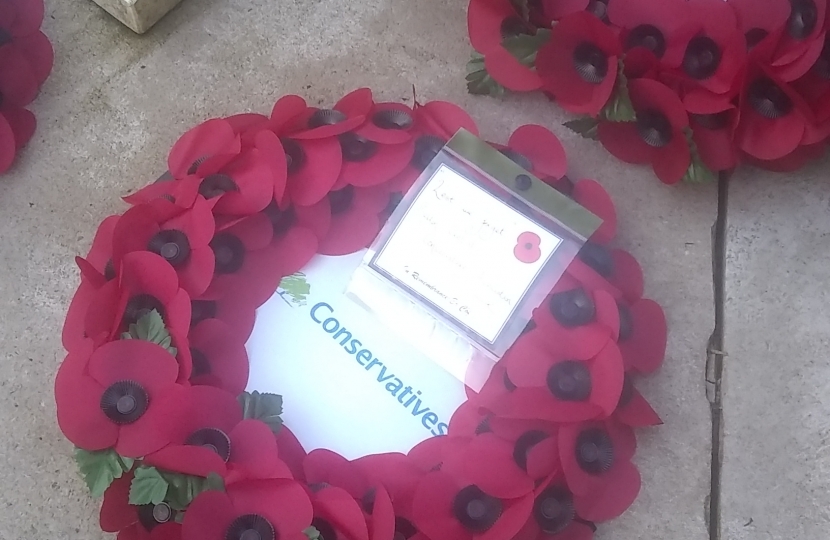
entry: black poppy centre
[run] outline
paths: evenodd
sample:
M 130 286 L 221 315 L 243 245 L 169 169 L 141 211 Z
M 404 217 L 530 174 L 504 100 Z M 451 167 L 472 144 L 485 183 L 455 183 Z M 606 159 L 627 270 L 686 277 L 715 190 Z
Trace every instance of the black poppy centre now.
M 642 140 L 649 146 L 656 148 L 661 148 L 667 146 L 671 141 L 673 137 L 673 133 L 672 126 L 668 118 L 661 112 L 656 110 L 651 109 L 642 112 L 638 111 L 636 123 L 637 130 Z
M 614 456 L 613 444 L 609 435 L 603 430 L 599 428 L 592 428 L 581 431 L 577 438 L 575 452 L 577 462 L 581 469 L 590 474 L 600 474 L 609 470 L 613 464 Z
M 793 108 L 793 102 L 786 92 L 771 79 L 767 77 L 761 77 L 750 84 L 748 91 L 747 98 L 751 107 L 759 114 L 765 118 L 772 120 L 780 118 L 790 113 Z
M 586 400 L 590 397 L 592 386 L 590 372 L 587 367 L 583 362 L 572 360 L 568 360 L 558 363 L 551 367 L 548 372 L 546 380 L 547 386 L 552 395 L 563 401 L 573 401 L 577 402 Z
M 306 157 L 305 153 L 301 145 L 293 139 L 287 138 L 281 138 L 280 141 L 282 145 L 286 160 L 287 171 L 289 175 L 294 173 L 301 169 L 305 163 Z
M 412 116 L 406 111 L 394 109 L 390 109 L 376 112 L 372 117 L 372 123 L 379 128 L 389 130 L 406 130 L 413 126 L 414 120 Z
M 697 36 L 690 41 L 685 52 L 683 60 L 683 69 L 686 74 L 692 78 L 698 80 L 702 80 L 707 79 L 714 75 L 720 65 L 722 57 L 722 51 L 716 42 L 711 38 L 707 36 Z
M 157 526 L 169 522 L 175 518 L 175 511 L 166 503 L 140 505 L 137 512 L 139 522 L 148 532 L 153 530 Z
M 307 124 L 308 128 L 312 129 L 324 126 L 337 124 L 343 122 L 348 118 L 347 115 L 340 111 L 333 109 L 319 109 L 310 116 Z
M 603 277 L 610 277 L 614 271 L 614 264 L 613 259 L 609 250 L 603 246 L 592 242 L 587 242 L 580 250 L 578 254 L 579 259 L 590 267 Z
M 589 42 L 582 42 L 574 48 L 573 55 L 573 64 L 576 71 L 580 78 L 584 81 L 591 84 L 600 84 L 607 76 L 609 67 L 608 62 L 608 58 L 604 51 L 594 44 Z
M 547 534 L 554 535 L 563 531 L 574 519 L 576 515 L 572 495 L 562 488 L 554 486 L 548 488 L 537 497 L 534 504 L 533 514 L 534 518 L 542 531 Z
M 162 257 L 174 267 L 178 267 L 187 261 L 191 251 L 190 243 L 186 234 L 179 230 L 171 230 L 158 231 L 150 240 L 148 244 L 148 251 L 154 252 Z
M 215 273 L 220 274 L 227 274 L 234 273 L 240 270 L 243 265 L 246 251 L 243 243 L 237 236 L 229 233 L 220 233 L 215 236 L 209 244 L 214 253 L 216 262 L 215 267 Z
M 247 514 L 238 517 L 232 522 L 226 531 L 225 540 L 276 540 L 276 531 L 273 525 L 265 518 L 257 514 Z
M 518 438 L 514 444 L 513 459 L 517 466 L 519 466 L 522 470 L 527 471 L 527 463 L 528 453 L 532 447 L 548 438 L 548 434 L 542 431 L 536 430 L 532 430 L 524 433 Z
M 149 397 L 145 389 L 138 382 L 126 380 L 116 382 L 111 385 L 103 392 L 100 402 L 100 408 L 111 421 L 117 424 L 130 424 L 141 418 L 146 411 L 149 404 Z
M 596 310 L 593 301 L 583 289 L 573 289 L 573 290 L 556 293 L 552 296 L 549 304 L 549 308 L 553 316 L 562 326 L 569 327 L 575 327 L 582 326 L 594 320 Z
M 665 37 L 661 30 L 654 25 L 644 24 L 631 29 L 626 41 L 626 49 L 631 49 L 637 47 L 642 47 L 652 52 L 657 58 L 661 58 L 664 54 L 666 50 L 666 42 Z
M 590 0 L 586 9 L 586 10 L 605 22 L 607 21 L 608 0 Z
M 502 501 L 485 493 L 475 485 L 471 485 L 462 489 L 457 493 L 453 502 L 453 511 L 456 518 L 466 529 L 476 532 L 483 532 L 488 530 L 496 523 L 502 512 Z
M 338 138 L 341 147 L 344 160 L 350 162 L 360 162 L 367 161 L 377 153 L 378 147 L 377 143 L 360 136 L 354 133 L 349 132 L 341 135 Z
M 351 208 L 354 198 L 354 186 L 349 185 L 339 190 L 332 191 L 328 194 L 328 198 L 331 209 L 331 214 L 336 215 L 341 214 L 347 211 Z
M 231 177 L 225 174 L 217 173 L 206 176 L 201 182 L 198 191 L 205 199 L 209 199 L 220 196 L 226 193 L 231 192 L 238 191 L 238 186 Z
M 212 451 L 221 457 L 226 463 L 230 457 L 231 449 L 231 442 L 229 437 L 222 430 L 214 428 L 203 428 L 195 431 L 186 438 L 185 445 L 197 446 L 205 448 Z
M 441 150 L 447 142 L 445 140 L 433 135 L 422 135 L 415 140 L 415 150 L 410 164 L 419 171 L 423 171 Z
M 289 206 L 284 209 L 280 208 L 274 200 L 262 211 L 271 223 L 275 235 L 280 236 L 289 230 L 296 221 L 296 213 L 293 207 Z
M 819 21 L 817 5 L 814 0 L 790 0 L 791 6 L 791 13 L 787 23 L 787 30 L 789 35 L 796 40 L 801 40 L 805 39 L 811 35 L 815 29 Z

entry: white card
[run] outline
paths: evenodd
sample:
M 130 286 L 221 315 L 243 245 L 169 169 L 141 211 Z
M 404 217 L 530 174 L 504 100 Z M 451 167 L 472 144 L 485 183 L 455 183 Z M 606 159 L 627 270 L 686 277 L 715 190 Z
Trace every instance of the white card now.
M 341 257 L 315 256 L 300 274 L 284 279 L 276 294 L 258 309 L 255 328 L 246 345 L 249 356 L 250 371 L 247 389 L 281 394 L 284 401 L 283 419 L 307 450 L 327 447 L 350 459 L 373 453 L 407 452 L 416 444 L 429 437 L 446 434 L 452 413 L 466 400 L 464 384 L 426 356 L 417 348 L 400 339 L 383 324 L 344 295 L 346 284 L 364 258 L 364 251 Z
M 405 289 L 490 343 L 495 342 L 531 285 L 562 242 L 560 238 L 511 207 L 506 203 L 446 165 L 441 165 L 418 194 L 402 219 L 371 262 L 371 266 L 396 282 Z

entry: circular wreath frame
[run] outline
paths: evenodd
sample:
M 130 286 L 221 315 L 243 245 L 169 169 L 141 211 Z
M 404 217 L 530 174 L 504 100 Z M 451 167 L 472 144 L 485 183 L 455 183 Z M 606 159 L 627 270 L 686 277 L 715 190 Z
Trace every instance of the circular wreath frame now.
M 187 132 L 172 146 L 164 178 L 125 198 L 132 208 L 102 221 L 87 257 L 77 259 L 82 282 L 70 305 L 62 336 L 68 354 L 57 375 L 55 389 L 59 426 L 76 448 L 75 458 L 94 497 L 104 495 L 99 524 L 122 540 L 225 540 L 274 539 L 426 540 L 590 539 L 596 526 L 621 514 L 637 498 L 641 476 L 631 461 L 636 444 L 633 428 L 662 423 L 631 381 L 659 368 L 666 349 L 666 322 L 659 304 L 643 298 L 643 274 L 633 255 L 611 246 L 616 233 L 616 210 L 607 192 L 595 180 L 570 181 L 564 149 L 553 133 L 538 125 L 521 126 L 497 149 L 604 220 L 533 317 L 525 332 L 495 367 L 481 392 L 472 392 L 450 420 L 447 435 L 427 439 L 407 453 L 374 454 L 350 461 L 327 449 L 306 451 L 281 420 L 281 396 L 247 392 L 248 362 L 245 345 L 254 325 L 255 309 L 273 295 L 283 279 L 301 270 L 315 254 L 343 255 L 367 248 L 398 201 L 444 144 L 460 127 L 477 134 L 476 124 L 462 109 L 448 102 L 376 103 L 369 88 L 350 92 L 331 109 L 313 108 L 297 95 L 280 98 L 269 115 L 245 114 L 206 121 Z

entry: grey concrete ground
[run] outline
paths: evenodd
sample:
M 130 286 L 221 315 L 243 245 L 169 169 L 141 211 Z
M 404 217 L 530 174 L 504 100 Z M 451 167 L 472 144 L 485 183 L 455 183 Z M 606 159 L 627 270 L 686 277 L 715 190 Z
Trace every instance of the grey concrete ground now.
M 5 467 L 0 468 L 0 538 L 98 539 L 97 509 L 70 460 L 71 445 L 59 434 L 54 417 L 52 381 L 62 355 L 58 333 L 78 277 L 71 257 L 88 249 L 96 225 L 107 215 L 125 209 L 118 197 L 151 181 L 163 170 L 167 148 L 184 129 L 208 117 L 251 110 L 266 113 L 279 95 L 296 92 L 325 105 L 357 86 L 369 85 L 384 99 L 408 99 L 413 82 L 424 99 L 442 98 L 463 104 L 479 122 L 484 136 L 504 140 L 515 126 L 532 121 L 547 124 L 563 138 L 575 173 L 599 178 L 614 195 L 619 209 L 622 244 L 636 254 L 646 270 L 647 293 L 665 306 L 671 331 L 667 360 L 663 370 L 640 386 L 662 416 L 666 425 L 642 432 L 637 459 L 645 480 L 640 498 L 625 516 L 601 527 L 599 539 L 655 538 L 697 540 L 708 538 L 706 510 L 710 489 L 711 423 L 704 383 L 706 343 L 714 325 L 710 230 L 717 212 L 717 186 L 664 188 L 648 172 L 614 162 L 595 142 L 582 140 L 560 127 L 562 112 L 539 96 L 510 97 L 503 102 L 466 95 L 463 69 L 470 52 L 465 35 L 466 0 L 283 0 L 186 0 L 145 37 L 134 36 L 91 2 L 49 0 L 45 28 L 57 50 L 55 70 L 34 106 L 41 126 L 11 174 L 0 179 L 0 301 L 5 308 L 0 321 L 0 423 L 5 429 L 0 445 Z M 817 184 L 816 170 L 792 181 L 745 179 L 734 186 L 730 248 L 724 506 L 724 538 L 820 538 L 828 519 L 828 482 L 826 373 L 822 378 L 828 323 L 822 279 L 829 276 L 821 257 L 827 250 L 828 188 Z
M 830 267 L 827 262 L 830 245 L 830 188 L 826 165 L 807 168 L 796 178 L 788 179 L 746 171 L 734 180 L 730 195 L 727 271 L 726 369 L 724 407 L 723 528 L 725 538 L 737 540 L 776 540 L 827 538 L 830 521 L 830 371 L 827 364 L 830 347 Z

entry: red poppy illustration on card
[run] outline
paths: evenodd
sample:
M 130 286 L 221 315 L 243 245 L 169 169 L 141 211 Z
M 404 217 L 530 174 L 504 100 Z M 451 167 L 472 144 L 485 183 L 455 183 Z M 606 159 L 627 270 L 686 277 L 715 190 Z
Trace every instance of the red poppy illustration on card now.
M 530 232 L 522 232 L 517 239 L 517 243 L 513 251 L 515 258 L 521 262 L 529 264 L 537 262 L 540 258 L 542 253 L 540 248 L 541 238 L 536 233 Z

